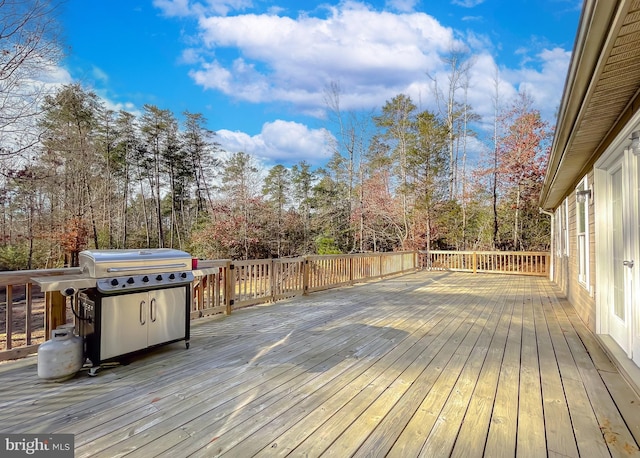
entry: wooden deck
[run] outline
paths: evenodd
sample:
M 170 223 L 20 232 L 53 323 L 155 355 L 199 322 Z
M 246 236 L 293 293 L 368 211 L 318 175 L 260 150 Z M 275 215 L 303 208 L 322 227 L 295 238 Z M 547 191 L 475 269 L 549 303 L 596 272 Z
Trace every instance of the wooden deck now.
M 74 433 L 77 457 L 226 456 L 238 457 L 261 456 L 456 456 L 640 456 L 640 402 L 566 302 L 558 298 L 546 278 L 441 272 L 420 272 L 353 287 L 348 287 L 234 312 L 231 316 L 193 322 L 191 349 L 178 342 L 137 358 L 127 365 L 104 369 L 93 379 L 82 373 L 71 380 L 55 384 L 37 379 L 35 359 L 0 365 L 0 433 Z

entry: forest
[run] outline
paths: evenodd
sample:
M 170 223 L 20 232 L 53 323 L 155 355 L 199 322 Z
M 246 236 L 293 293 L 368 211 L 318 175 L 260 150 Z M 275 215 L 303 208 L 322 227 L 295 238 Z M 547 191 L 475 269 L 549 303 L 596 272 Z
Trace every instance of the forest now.
M 324 88 L 331 159 L 322 167 L 312 167 L 303 150 L 298 163 L 266 166 L 248 153 L 223 151 L 203 114 L 186 111 L 178 114 L 154 105 L 145 105 L 136 113 L 110 110 L 91 89 L 78 84 L 61 85 L 37 98 L 19 87 L 21 72 L 37 71 L 38 62 L 0 57 L 0 79 L 0 147 L 2 173 L 0 185 L 0 270 L 45 268 L 76 265 L 79 251 L 88 249 L 174 247 L 204 259 L 251 259 L 302 255 L 404 250 L 548 250 L 550 217 L 539 212 L 538 201 L 553 131 L 525 92 L 503 102 L 496 83 L 495 116 L 490 120 L 481 119 L 466 102 L 470 58 L 453 51 L 446 62 L 450 70 L 448 89 L 432 91 L 434 111 L 420 109 L 408 94 L 399 94 L 371 113 L 342 110 L 340 84 L 331 82 Z M 21 141 L 9 141 L 8 131 L 21 131 Z M 477 129 L 490 124 L 492 133 Z M 28 109 L 31 122 L 24 123 Z

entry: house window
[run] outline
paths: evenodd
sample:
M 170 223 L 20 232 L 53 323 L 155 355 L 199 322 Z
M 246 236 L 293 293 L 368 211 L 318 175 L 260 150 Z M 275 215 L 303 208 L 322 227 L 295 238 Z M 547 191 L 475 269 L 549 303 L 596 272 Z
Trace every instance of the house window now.
M 589 263 L 588 216 L 589 197 L 581 199 L 576 197 L 576 211 L 577 251 L 578 273 L 578 282 L 588 288 L 588 281 L 589 273 L 588 269 Z M 585 191 L 589 189 L 587 180 L 585 176 L 576 189 L 576 192 Z
M 555 225 L 554 228 L 554 242 L 556 257 L 559 258 L 563 255 L 563 223 L 562 219 L 563 215 L 563 206 L 561 206 L 556 209 L 554 216 Z
M 554 220 L 555 224 L 554 229 L 555 229 L 554 236 L 556 255 L 559 258 L 567 254 L 567 235 L 566 212 L 566 198 L 556 210 Z

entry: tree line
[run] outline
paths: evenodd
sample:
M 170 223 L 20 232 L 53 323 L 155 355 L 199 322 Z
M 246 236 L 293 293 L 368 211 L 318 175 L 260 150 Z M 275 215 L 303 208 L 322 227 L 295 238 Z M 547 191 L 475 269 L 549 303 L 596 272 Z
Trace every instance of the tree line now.
M 378 113 L 341 112 L 339 88 L 335 85 L 326 90 L 330 119 L 336 126 L 332 144 L 333 155 L 324 168 L 314 168 L 303 160 L 289 167 L 276 165 L 264 170 L 252 156 L 243 152 L 224 153 L 202 114 L 185 111 L 179 121 L 172 111 L 145 104 L 140 115 L 108 110 L 94 92 L 73 83 L 44 98 L 37 128 L 39 140 L 22 159 L 4 163 L 4 177 L 0 193 L 1 262 L 4 269 L 33 268 L 77 264 L 77 254 L 84 249 L 174 247 L 186 250 L 199 257 L 241 259 L 336 253 L 425 249 L 500 249 L 533 250 L 548 248 L 548 220 L 538 212 L 537 202 L 548 151 L 549 129 L 524 93 L 496 118 L 495 147 L 471 168 L 459 159 L 466 157 L 462 141 L 474 133 L 463 128 L 468 107 L 461 109 L 451 125 L 443 115 L 418 108 L 408 95 L 400 94 L 387 102 Z

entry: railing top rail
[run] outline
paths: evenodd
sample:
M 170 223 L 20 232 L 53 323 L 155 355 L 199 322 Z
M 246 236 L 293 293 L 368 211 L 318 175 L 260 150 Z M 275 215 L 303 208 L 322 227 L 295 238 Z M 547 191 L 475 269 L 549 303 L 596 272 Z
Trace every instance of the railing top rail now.
M 551 253 L 548 251 L 493 251 L 461 250 L 460 251 L 454 250 L 420 250 L 419 253 L 424 254 L 432 253 L 433 254 L 498 254 L 502 254 L 525 255 L 546 255 Z
M 393 252 L 376 252 L 356 253 L 346 254 L 324 255 L 309 255 L 304 257 L 311 260 L 326 259 L 342 259 L 347 258 L 370 257 L 375 257 L 394 256 L 405 255 L 415 253 L 412 251 L 397 251 Z
M 0 286 L 2 287 L 10 285 L 23 284 L 30 283 L 32 277 L 54 276 L 67 275 L 77 275 L 83 272 L 77 267 L 73 267 L 71 268 L 38 269 L 30 270 L 10 271 L 0 272 Z
M 242 260 L 232 261 L 232 264 L 236 266 L 236 267 L 249 266 L 255 265 L 268 264 L 272 262 L 274 260 L 267 258 L 263 259 L 251 260 Z
M 228 263 L 232 262 L 232 260 L 230 259 L 222 259 L 220 260 L 198 260 L 198 267 L 201 268 L 209 268 L 222 267 L 226 267 Z
M 273 261 L 275 263 L 290 263 L 303 262 L 306 258 L 302 256 L 298 257 L 288 258 L 274 258 Z

